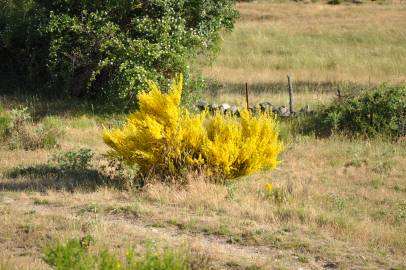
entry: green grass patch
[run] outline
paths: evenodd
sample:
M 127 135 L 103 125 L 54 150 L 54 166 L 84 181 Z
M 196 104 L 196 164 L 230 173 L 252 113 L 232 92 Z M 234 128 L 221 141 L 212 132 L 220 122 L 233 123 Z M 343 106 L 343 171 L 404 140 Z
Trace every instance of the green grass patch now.
M 56 243 L 45 247 L 43 257 L 45 262 L 54 269 L 59 270 L 182 270 L 191 269 L 190 258 L 183 252 L 171 249 L 158 250 L 155 246 L 151 245 L 147 246 L 146 251 L 143 255 L 137 254 L 131 249 L 127 251 L 124 259 L 119 257 L 114 253 L 106 249 L 93 251 L 88 247 L 91 247 L 94 241 L 92 237 L 87 236 L 81 239 L 72 239 L 64 243 Z
M 82 116 L 75 118 L 73 118 L 70 122 L 70 126 L 74 128 L 81 129 L 83 129 L 93 127 L 97 125 L 97 124 L 94 118 L 92 118 L 86 115 L 82 115 Z

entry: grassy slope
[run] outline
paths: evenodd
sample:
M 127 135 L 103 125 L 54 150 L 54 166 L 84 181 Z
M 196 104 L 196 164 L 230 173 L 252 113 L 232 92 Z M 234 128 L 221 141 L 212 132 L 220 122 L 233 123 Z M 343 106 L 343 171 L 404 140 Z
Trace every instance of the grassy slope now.
M 406 262 L 406 141 L 391 143 L 378 140 L 368 141 L 350 140 L 337 137 L 318 139 L 310 137 L 292 137 L 282 158 L 283 162 L 277 170 L 248 177 L 228 186 L 218 186 L 206 183 L 197 175 L 190 175 L 192 184 L 185 189 L 157 184 L 149 185 L 144 191 L 127 192 L 100 185 L 95 191 L 86 186 L 72 187 L 70 176 L 57 181 L 50 175 L 40 173 L 18 178 L 10 178 L 6 173 L 19 165 L 44 165 L 51 151 L 39 150 L 30 152 L 0 148 L 0 269 L 9 269 L 14 265 L 15 269 L 47 269 L 41 259 L 41 249 L 48 241 L 65 239 L 91 234 L 95 236 L 98 246 L 107 246 L 122 254 L 131 246 L 140 246 L 147 240 L 155 240 L 164 246 L 188 246 L 198 259 L 217 268 L 243 269 L 252 266 L 268 269 L 320 269 L 336 266 L 340 269 L 405 269 Z M 360 55 L 368 55 L 377 79 L 397 80 L 396 73 L 386 72 L 386 65 L 405 74 L 403 47 L 398 44 L 404 36 L 404 6 L 378 5 L 328 7 L 319 5 L 281 4 L 264 5 L 260 3 L 239 5 L 243 15 L 236 32 L 227 38 L 224 51 L 213 68 L 204 70 L 206 75 L 226 82 L 243 83 L 249 73 L 249 79 L 270 82 L 282 80 L 289 69 L 282 69 L 278 76 L 274 65 L 271 73 L 263 65 L 273 61 L 262 61 L 269 53 L 259 54 L 258 46 L 277 52 L 285 49 L 304 60 L 297 60 L 295 76 L 303 75 L 303 80 L 331 80 L 328 70 L 311 61 L 325 62 L 328 48 L 312 49 L 310 36 L 333 46 L 341 76 L 364 83 L 368 75 L 366 61 L 360 61 L 361 69 L 352 69 L 353 64 L 363 59 Z M 62 150 L 88 146 L 98 154 L 93 165 L 97 168 L 103 161 L 102 155 L 107 150 L 101 140 L 102 123 L 108 125 L 116 121 L 93 116 L 85 117 L 63 113 L 52 120 L 66 133 L 59 143 Z M 363 36 L 355 51 L 341 49 L 350 46 L 346 38 L 343 45 L 334 38 L 349 36 L 351 29 L 363 32 L 367 39 L 376 39 L 385 33 L 385 39 L 391 41 L 376 48 L 380 55 L 371 58 L 375 47 L 368 47 Z M 255 41 L 260 39 L 274 41 L 267 35 L 273 33 L 289 45 L 283 46 L 278 43 L 251 42 L 231 47 L 229 39 L 241 40 L 241 29 Z M 42 116 L 54 113 L 64 103 L 42 105 L 39 101 L 27 100 L 29 106 Z M 317 98 L 317 103 L 330 101 L 331 94 L 304 92 L 297 95 L 297 102 L 304 104 Z M 264 185 L 270 182 L 274 185 L 274 196 L 265 196 Z M 375 36 L 364 23 L 370 18 L 369 23 L 378 29 Z M 278 58 L 281 63 L 296 58 L 288 55 Z M 252 98 L 260 100 L 269 96 L 264 92 Z M 252 47 L 250 58 L 239 56 Z M 293 51 L 300 49 L 311 55 L 307 57 Z M 283 103 L 285 97 L 276 93 L 273 98 L 279 97 L 278 102 Z M 263 12 L 266 16 L 263 23 L 257 19 Z M 296 36 L 283 35 L 284 31 L 300 34 Z M 340 57 L 350 55 L 349 64 Z M 225 96 L 237 99 L 239 93 Z M 325 38 L 320 34 L 332 30 Z M 240 61 L 256 59 L 249 64 Z M 10 105 L 8 97 L 3 103 Z M 317 11 L 323 8 L 331 12 Z M 95 179 L 83 179 L 91 183 Z M 276 20 L 272 25 L 267 20 Z M 300 31 L 307 27 L 307 32 Z

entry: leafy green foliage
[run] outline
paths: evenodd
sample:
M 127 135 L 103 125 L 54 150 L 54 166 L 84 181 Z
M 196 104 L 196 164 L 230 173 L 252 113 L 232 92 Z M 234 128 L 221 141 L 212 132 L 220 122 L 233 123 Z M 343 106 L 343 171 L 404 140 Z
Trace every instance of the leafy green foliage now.
M 27 77 L 40 77 L 55 85 L 62 86 L 66 93 L 77 96 L 101 96 L 113 98 L 134 98 L 134 92 L 144 88 L 147 79 L 165 83 L 177 73 L 190 74 L 189 61 L 194 54 L 215 52 L 218 48 L 219 34 L 222 29 L 231 29 L 237 15 L 233 0 L 152 0 L 119 1 L 67 0 L 63 1 L 35 0 L 28 1 L 0 0 L 4 8 L 0 14 L 0 58 L 6 58 L 11 56 L 19 61 L 19 73 L 26 73 Z M 46 75 L 37 73 L 44 70 L 48 71 Z M 27 59 L 26 64 L 21 58 Z
M 0 86 L 1 90 L 13 90 L 19 86 L 23 86 L 28 89 L 34 89 L 43 85 L 49 76 L 46 69 L 47 61 L 49 39 L 45 32 L 40 28 L 46 23 L 47 17 L 45 10 L 38 8 L 35 1 L 27 0 L 0 0 L 0 60 L 2 64 L 0 66 Z
M 10 119 L 6 112 L 5 111 L 2 106 L 2 104 L 0 104 L 0 139 L 4 138 L 7 133 L 9 132 L 10 126 Z
M 202 77 L 192 79 L 186 80 L 185 79 L 184 83 L 181 102 L 182 106 L 186 108 L 191 111 L 195 110 L 196 108 L 196 101 L 202 98 L 204 89 L 207 89 L 207 85 L 205 81 Z
M 89 149 L 85 148 L 81 148 L 78 150 L 73 150 L 65 152 L 54 154 L 50 159 L 50 163 L 69 170 L 84 170 L 89 168 L 90 164 L 91 161 L 94 155 L 94 153 Z
M 332 132 L 340 132 L 352 136 L 357 135 L 371 137 L 381 135 L 393 138 L 406 135 L 406 87 L 389 87 L 384 85 L 374 90 L 364 91 L 357 95 L 346 97 L 333 103 L 333 104 L 324 108 L 314 117 L 309 121 L 305 121 L 308 128 L 322 134 L 329 134 Z
M 95 257 L 89 256 L 87 248 L 89 248 L 85 245 L 82 245 L 82 241 L 78 239 L 73 239 L 64 244 L 57 244 L 54 246 L 49 246 L 44 249 L 44 258 L 45 262 L 54 267 L 55 269 L 60 270 L 77 269 L 79 270 L 94 269 L 95 261 Z
M 90 237 L 86 237 L 81 239 L 75 239 L 69 240 L 66 244 L 58 243 L 54 245 L 47 246 L 44 250 L 44 261 L 57 270 L 117 270 L 121 269 L 126 270 L 176 270 L 191 269 L 188 258 L 179 252 L 175 252 L 170 250 L 165 250 L 159 253 L 153 246 L 149 246 L 143 257 L 136 257 L 135 253 L 129 250 L 126 255 L 125 263 L 118 259 L 116 255 L 107 250 L 103 250 L 94 254 L 88 249 L 94 240 Z
M 7 117 L 1 116 L 0 117 L 0 138 L 3 138 L 6 134 L 9 128 L 9 119 Z

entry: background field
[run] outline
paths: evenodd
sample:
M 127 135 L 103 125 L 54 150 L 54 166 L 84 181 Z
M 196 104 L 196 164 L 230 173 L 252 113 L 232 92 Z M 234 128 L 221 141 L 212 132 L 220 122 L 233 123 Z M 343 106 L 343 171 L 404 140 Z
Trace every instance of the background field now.
M 123 115 L 99 114 L 92 104 L 79 101 L 51 101 L 35 97 L 18 97 L 2 96 L 0 102 L 8 109 L 20 106 L 28 106 L 36 121 L 50 123 L 64 134 L 59 139 L 59 148 L 33 151 L 10 150 L 0 145 L 0 269 L 49 269 L 42 260 L 42 249 L 47 243 L 81 237 L 90 233 L 96 240 L 96 248 L 108 247 L 122 256 L 130 246 L 141 252 L 145 243 L 153 241 L 162 247 L 181 247 L 190 251 L 197 269 L 406 269 L 406 141 L 348 139 L 337 135 L 325 139 L 283 133 L 286 149 L 277 170 L 242 178 L 224 186 L 207 183 L 201 175 L 189 174 L 190 184 L 185 187 L 151 184 L 143 190 L 125 191 L 97 181 L 92 175 L 108 162 L 104 156 L 107 150 L 101 139 L 102 128 L 118 125 L 124 119 Z M 209 101 L 243 104 L 243 84 L 248 80 L 252 91 L 252 102 L 270 100 L 277 104 L 287 104 L 286 75 L 291 73 L 295 80 L 297 106 L 327 103 L 334 99 L 337 88 L 354 89 L 360 86 L 368 87 L 385 81 L 398 84 L 406 82 L 406 5 L 397 3 L 329 6 L 324 4 L 258 2 L 239 4 L 241 17 L 233 33 L 224 35 L 223 48 L 213 66 L 206 66 L 203 60 L 199 61 L 210 87 L 204 94 Z M 47 167 L 50 154 L 81 147 L 91 148 L 95 155 L 90 168 L 69 173 L 53 171 Z M 273 195 L 266 194 L 264 187 L 268 182 L 274 185 Z M 25 167 L 33 168 L 28 171 L 20 170 Z
M 369 87 L 386 82 L 395 84 L 406 82 L 406 4 L 372 4 L 358 5 L 346 4 L 333 6 L 320 3 L 308 4 L 291 2 L 275 3 L 268 1 L 259 1 L 254 4 L 250 3 L 239 4 L 240 18 L 233 32 L 224 35 L 222 49 L 216 61 L 211 66 L 204 66 L 203 71 L 205 78 L 220 90 L 205 97 L 223 100 L 220 96 L 227 92 L 238 92 L 243 90 L 245 82 L 249 82 L 251 90 L 262 94 L 263 99 L 267 93 L 273 99 L 278 100 L 278 94 L 275 98 L 272 93 L 285 91 L 287 82 L 286 76 L 290 74 L 295 80 L 296 90 L 302 92 L 316 92 L 315 99 L 326 93 L 335 93 L 338 88 L 346 90 L 362 87 Z

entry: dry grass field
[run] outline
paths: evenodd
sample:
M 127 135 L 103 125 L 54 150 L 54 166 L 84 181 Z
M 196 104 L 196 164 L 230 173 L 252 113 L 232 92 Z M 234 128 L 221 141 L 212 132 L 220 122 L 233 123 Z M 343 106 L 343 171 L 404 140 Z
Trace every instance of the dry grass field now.
M 339 137 L 322 140 L 309 137 L 298 137 L 291 142 L 282 158 L 282 164 L 275 172 L 267 172 L 234 181 L 224 187 L 205 182 L 202 176 L 191 174 L 188 187 L 166 186 L 158 183 L 149 185 L 142 191 L 124 191 L 101 184 L 97 186 L 91 184 L 94 179 L 83 177 L 83 184 L 73 185 L 75 175 L 54 176 L 45 172 L 11 175 L 18 165 L 40 166 L 47 163 L 48 151 L 40 150 L 27 152 L 19 150 L 0 152 L 1 191 L 0 198 L 1 202 L 0 251 L 3 264 L 9 263 L 16 269 L 47 269 L 41 258 L 41 248 L 50 241 L 64 240 L 89 234 L 94 236 L 98 245 L 123 253 L 127 248 L 140 246 L 147 241 L 156 241 L 160 246 L 186 247 L 215 269 L 326 269 L 330 268 L 347 269 L 404 269 L 406 252 L 406 141 L 395 143 L 378 141 L 352 141 Z M 76 119 L 71 119 L 65 130 L 64 139 L 61 144 L 62 151 L 79 147 L 91 147 L 97 155 L 93 163 L 93 168 L 98 168 L 103 160 L 101 156 L 106 150 L 100 139 L 101 127 L 95 124 L 74 128 Z M 273 195 L 267 194 L 264 187 L 268 182 L 274 185 Z
M 221 51 L 214 64 L 203 67 L 203 73 L 208 80 L 220 84 L 219 91 L 215 93 L 214 99 L 221 99 L 222 93 L 243 90 L 245 82 L 249 82 L 253 91 L 267 94 L 273 99 L 272 93 L 281 89 L 286 89 L 286 75 L 290 74 L 295 80 L 298 91 L 311 92 L 335 92 L 337 88 L 352 88 L 351 84 L 367 87 L 383 83 L 406 83 L 406 5 L 402 3 L 394 3 L 354 5 L 346 4 L 333 6 L 320 3 L 287 2 L 277 3 L 269 1 L 259 1 L 254 3 L 239 3 L 240 18 L 233 32 L 224 35 Z
M 27 106 L 39 122 L 47 121 L 62 131 L 57 148 L 49 150 L 10 150 L 4 145 L 0 145 L 0 270 L 29 269 L 50 269 L 42 259 L 42 249 L 49 243 L 92 235 L 95 239 L 95 248 L 108 248 L 123 257 L 128 248 L 142 251 L 146 243 L 152 242 L 161 247 L 169 247 L 188 251 L 197 269 L 406 269 L 406 140 L 392 141 L 384 139 L 350 139 L 337 135 L 327 138 L 286 134 L 285 138 L 286 148 L 281 158 L 281 165 L 275 170 L 233 180 L 225 185 L 217 185 L 206 182 L 204 176 L 191 172 L 187 186 L 164 185 L 158 182 L 149 184 L 141 190 L 124 190 L 107 181 L 97 181 L 97 173 L 107 161 L 104 155 L 107 149 L 101 138 L 102 128 L 116 125 L 123 119 L 123 115 L 105 116 L 73 112 L 62 108 L 76 106 L 33 99 L 23 101 L 4 96 L 0 100 L 7 109 L 21 105 Z M 259 2 L 239 4 L 241 16 L 234 32 L 224 36 L 223 49 L 214 65 L 202 68 L 206 79 L 218 81 L 221 88 L 204 94 L 210 100 L 242 104 L 242 96 L 238 89 L 247 80 L 257 88 L 252 94 L 252 101 L 271 100 L 278 104 L 287 104 L 286 95 L 278 91 L 267 91 L 275 85 L 284 84 L 286 73 L 291 73 L 297 81 L 304 81 L 296 96 L 298 106 L 306 104 L 326 104 L 334 98 L 334 91 L 322 91 L 325 84 L 334 86 L 336 82 L 345 81 L 362 85 L 375 84 L 385 81 L 401 83 L 406 81 L 406 4 L 377 4 L 328 6 L 321 4 Z M 95 155 L 89 168 L 72 173 L 54 170 L 47 165 L 51 154 L 81 148 L 91 148 Z M 273 193 L 268 193 L 264 187 L 270 182 L 273 186 Z
M 274 4 L 264 1 L 255 4 L 247 3 L 239 5 L 240 18 L 233 32 L 225 35 L 220 55 L 213 65 L 204 69 L 204 74 L 208 77 L 222 81 L 234 83 L 249 81 L 254 83 L 286 81 L 286 75 L 290 73 L 299 81 L 311 81 L 315 82 L 332 81 L 351 81 L 360 83 L 405 82 L 406 66 L 406 22 L 405 18 L 406 10 L 406 4 L 392 4 L 342 5 L 334 6 L 322 4 L 305 4 L 293 2 Z

